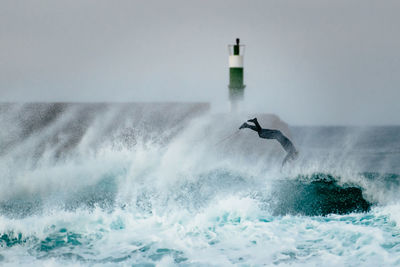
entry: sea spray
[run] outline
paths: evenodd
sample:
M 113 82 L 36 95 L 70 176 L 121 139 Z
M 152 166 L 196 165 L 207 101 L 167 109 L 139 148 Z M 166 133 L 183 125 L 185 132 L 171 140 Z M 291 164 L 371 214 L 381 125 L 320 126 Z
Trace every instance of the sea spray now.
M 112 104 L 21 104 L 2 106 L 0 118 L 1 127 L 0 158 L 0 264 L 5 265 L 124 265 L 141 264 L 145 266 L 184 265 L 228 266 L 233 265 L 284 265 L 310 266 L 323 264 L 328 266 L 365 264 L 372 265 L 400 265 L 400 232 L 397 219 L 399 179 L 398 161 L 399 129 L 373 130 L 353 128 L 294 128 L 290 130 L 274 116 L 260 116 L 263 126 L 280 128 L 288 134 L 299 148 L 301 157 L 289 167 L 281 171 L 280 165 L 285 153 L 273 140 L 261 140 L 252 132 L 241 132 L 220 145 L 213 145 L 224 137 L 234 132 L 247 117 L 208 113 L 202 105 Z M 356 204 L 352 209 L 342 209 L 334 203 L 343 203 L 343 196 L 350 197 L 346 204 Z M 325 194 L 313 194 L 325 186 L 326 199 L 320 198 Z M 328 204 L 332 209 L 326 213 L 320 209 Z M 359 209 L 357 205 L 366 203 L 367 209 Z

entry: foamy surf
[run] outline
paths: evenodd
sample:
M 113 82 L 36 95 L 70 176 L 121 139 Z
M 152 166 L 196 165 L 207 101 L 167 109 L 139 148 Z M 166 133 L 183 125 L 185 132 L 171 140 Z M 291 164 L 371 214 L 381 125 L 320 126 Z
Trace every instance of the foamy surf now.
M 257 139 L 248 132 L 241 132 L 230 139 L 214 145 L 237 129 L 237 119 L 200 112 L 202 106 L 167 106 L 161 107 L 118 105 L 57 105 L 43 104 L 38 106 L 16 105 L 2 106 L 0 123 L 4 129 L 1 133 L 0 171 L 1 175 L 0 202 L 0 264 L 5 265 L 47 266 L 58 265 L 198 266 L 260 266 L 264 265 L 329 266 L 347 265 L 390 266 L 400 264 L 400 236 L 398 212 L 398 163 L 399 130 L 387 129 L 382 131 L 391 143 L 374 143 L 370 140 L 381 140 L 377 134 L 371 139 L 369 129 L 320 131 L 317 136 L 325 135 L 331 142 L 331 147 L 325 142 L 315 142 L 315 129 L 292 129 L 292 136 L 302 152 L 301 158 L 289 168 L 280 169 L 284 153 L 278 145 Z M 263 123 L 277 123 L 284 128 L 285 124 L 271 120 Z M 371 155 L 371 150 L 381 153 Z

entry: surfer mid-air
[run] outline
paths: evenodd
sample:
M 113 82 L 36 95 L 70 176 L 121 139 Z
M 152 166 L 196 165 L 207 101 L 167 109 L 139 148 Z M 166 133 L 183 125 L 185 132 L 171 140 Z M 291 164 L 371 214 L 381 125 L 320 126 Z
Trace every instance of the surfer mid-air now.
M 261 128 L 260 124 L 258 123 L 257 118 L 254 118 L 247 121 L 255 124 L 254 126 L 250 125 L 246 122 L 241 125 L 239 129 L 249 128 L 257 132 L 260 138 L 269 139 L 275 139 L 282 145 L 283 149 L 287 152 L 287 156 L 283 159 L 282 166 L 283 166 L 289 161 L 295 160 L 298 156 L 298 152 L 291 141 L 284 135 L 278 130 L 269 129 L 265 129 Z

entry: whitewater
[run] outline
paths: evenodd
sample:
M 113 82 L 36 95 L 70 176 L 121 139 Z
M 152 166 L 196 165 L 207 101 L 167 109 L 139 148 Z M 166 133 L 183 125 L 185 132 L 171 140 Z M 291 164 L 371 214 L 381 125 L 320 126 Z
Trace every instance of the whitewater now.
M 250 114 L 213 114 L 205 104 L 78 104 L 55 103 L 51 104 L 0 104 L 0 265 L 5 266 L 273 266 L 400 266 L 400 127 L 289 127 L 276 116 L 269 116 L 269 121 L 260 119 L 262 126 L 277 125 L 293 140 L 300 153 L 299 160 L 281 169 L 281 163 L 286 153 L 272 140 L 259 139 L 253 131 L 237 131 L 242 122 L 249 119 Z

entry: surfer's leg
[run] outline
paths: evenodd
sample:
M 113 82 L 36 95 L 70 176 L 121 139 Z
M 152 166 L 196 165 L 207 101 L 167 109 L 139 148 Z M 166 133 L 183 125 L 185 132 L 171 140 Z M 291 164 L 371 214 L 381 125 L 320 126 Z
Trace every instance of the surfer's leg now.
M 257 118 L 252 119 L 248 120 L 248 122 L 253 122 L 255 124 L 257 131 L 260 131 L 262 129 L 259 123 L 258 122 Z
M 250 125 L 245 122 L 246 123 L 244 123 L 238 128 L 241 129 L 248 128 L 258 132 L 258 128 L 257 130 L 256 126 Z

